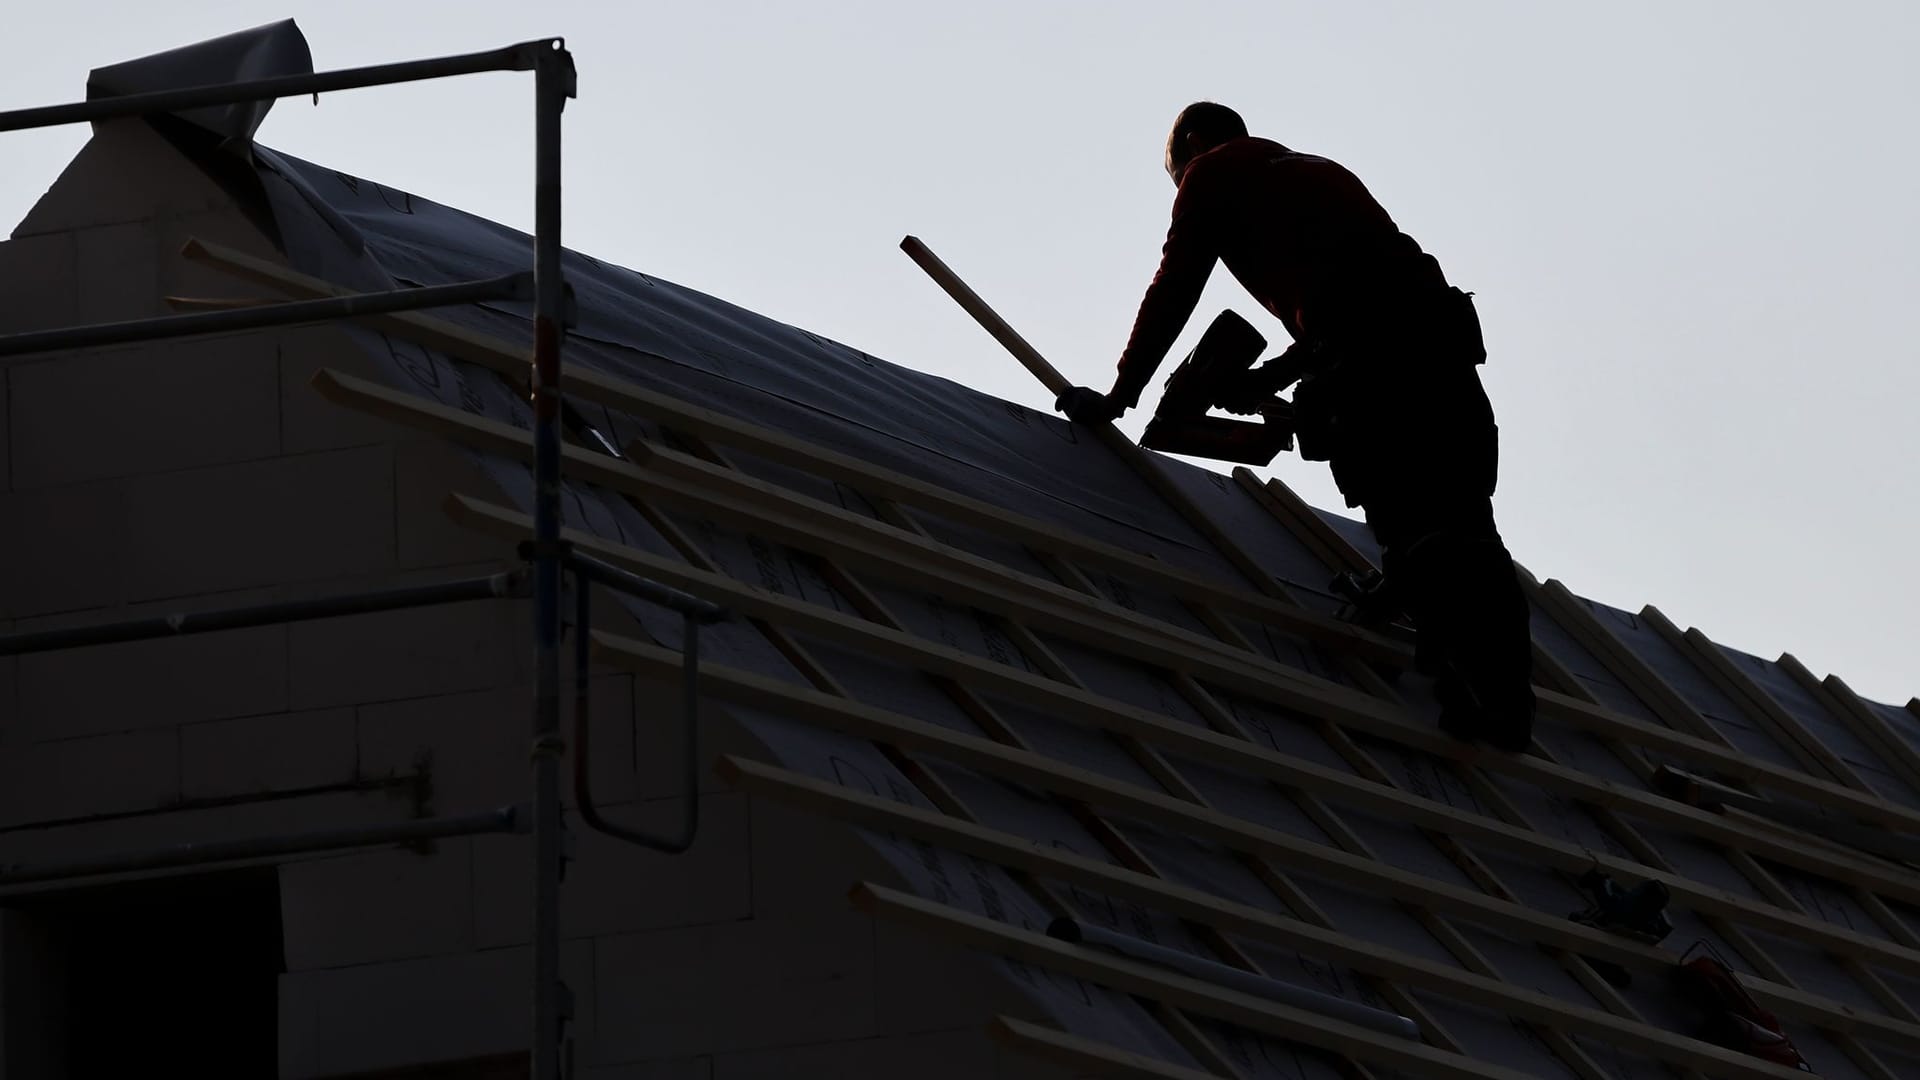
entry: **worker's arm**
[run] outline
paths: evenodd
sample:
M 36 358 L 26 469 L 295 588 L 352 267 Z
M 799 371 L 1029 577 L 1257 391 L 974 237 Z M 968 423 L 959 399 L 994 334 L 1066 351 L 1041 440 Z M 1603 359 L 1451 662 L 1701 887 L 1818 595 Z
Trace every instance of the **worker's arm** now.
M 1190 169 L 1177 195 L 1160 266 L 1142 301 L 1128 345 L 1122 355 L 1113 387 L 1108 396 L 1117 409 L 1137 407 L 1140 395 L 1194 311 L 1217 257 L 1204 211 L 1210 173 L 1197 162 Z

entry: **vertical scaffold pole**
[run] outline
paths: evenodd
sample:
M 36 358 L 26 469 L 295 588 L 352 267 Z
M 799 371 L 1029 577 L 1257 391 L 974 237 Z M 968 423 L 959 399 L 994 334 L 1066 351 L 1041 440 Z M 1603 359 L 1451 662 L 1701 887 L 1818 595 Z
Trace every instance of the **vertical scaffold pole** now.
M 534 837 L 532 954 L 534 974 L 530 1080 L 560 1080 L 560 1046 L 563 988 L 559 977 L 560 926 L 559 897 L 563 852 L 558 776 L 565 747 L 560 728 L 560 654 L 562 560 L 560 550 L 560 398 L 561 344 L 565 330 L 567 295 L 561 269 L 561 121 L 566 99 L 574 95 L 574 66 L 561 41 L 543 42 L 535 63 L 536 103 L 535 312 L 532 386 L 535 433 L 535 503 L 534 598 L 535 678 L 531 756 Z

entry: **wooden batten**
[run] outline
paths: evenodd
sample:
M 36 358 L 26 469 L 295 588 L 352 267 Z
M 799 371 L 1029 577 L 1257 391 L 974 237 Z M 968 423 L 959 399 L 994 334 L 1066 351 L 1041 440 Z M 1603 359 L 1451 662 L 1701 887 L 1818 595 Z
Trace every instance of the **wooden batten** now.
M 873 742 L 924 789 L 940 813 L 889 803 L 755 762 L 729 758 L 725 770 L 743 790 L 999 862 L 1057 911 L 1067 908 L 1042 878 L 1104 890 L 1185 918 L 1229 965 L 1259 971 L 1222 930 L 1331 958 L 1373 977 L 1394 1008 L 1418 1020 L 1430 1045 L 1401 1043 L 1219 987 L 1035 935 L 876 886 L 861 886 L 855 901 L 878 915 L 1144 997 L 1207 1071 L 1193 1070 L 1004 1017 L 992 1029 L 1006 1044 L 1107 1073 L 1183 1080 L 1238 1072 L 1191 1017 L 1210 1016 L 1330 1051 L 1362 1078 L 1375 1066 L 1429 1075 L 1505 1076 L 1467 1058 L 1408 988 L 1495 1008 L 1528 1025 L 1583 1080 L 1606 1076 L 1571 1034 L 1655 1058 L 1690 1076 L 1800 1075 L 1648 1025 L 1587 966 L 1586 956 L 1653 972 L 1671 966 L 1673 955 L 1523 905 L 1468 845 L 1484 846 L 1570 874 L 1597 867 L 1624 880 L 1657 879 L 1752 960 L 1761 977 L 1742 979 L 1766 1008 L 1821 1029 L 1871 1077 L 1893 1076 L 1861 1040 L 1920 1052 L 1920 1017 L 1868 965 L 1920 979 L 1920 939 L 1881 898 L 1920 905 L 1920 879 L 1891 864 L 1738 813 L 1714 814 L 1563 766 L 1544 747 L 1524 756 L 1470 751 L 1412 717 L 1373 667 L 1406 668 L 1408 644 L 1306 610 L 1188 496 L 1157 460 L 1104 424 L 1095 433 L 1253 586 L 1191 571 L 573 364 L 562 377 L 567 394 L 656 421 L 695 448 L 692 455 L 640 440 L 625 461 L 570 445 L 563 452 L 565 474 L 627 498 L 674 540 L 664 507 L 737 526 L 811 554 L 856 608 L 855 615 L 773 593 L 727 577 L 681 536 L 682 562 L 569 530 L 579 547 L 651 578 L 731 605 L 795 661 L 811 687 L 703 664 L 703 691 Z M 1651 753 L 1888 829 L 1920 833 L 1920 810 L 1884 799 L 1697 630 L 1682 633 L 1651 607 L 1640 614 L 1815 775 L 1744 756 L 1577 597 L 1552 580 L 1530 590 L 1545 609 L 1665 722 L 1656 726 L 1609 710 L 1542 648 L 1542 715 L 1604 741 L 1646 777 Z M 988 829 L 920 762 L 943 760 L 1060 797 L 1118 865 L 1069 855 Z M 852 701 L 792 635 L 805 634 L 930 675 L 990 736 L 974 737 Z M 1115 812 L 1235 851 L 1293 916 L 1252 908 L 1169 882 L 1104 817 Z M 328 399 L 513 460 L 531 459 L 531 436 L 518 429 L 333 371 L 314 379 Z M 863 585 L 868 577 L 997 615 L 1039 674 L 912 636 Z M 1396 896 L 1462 967 L 1407 956 L 1340 934 L 1292 878 L 1297 874 Z M 993 694 L 1110 735 L 1167 793 L 1121 782 L 1034 751 L 984 700 Z M 1212 730 L 1092 693 L 1042 641 L 1047 633 L 1163 671 Z M 1313 843 L 1212 808 L 1173 757 L 1238 771 L 1276 784 L 1333 838 Z M 1605 1008 L 1573 1004 L 1507 983 L 1447 920 L 1470 921 L 1552 952 Z M 1491 778 L 1497 773 L 1581 803 L 1641 861 L 1598 855 L 1537 830 Z M 1742 928 L 1782 935 L 1830 952 L 1888 1011 L 1884 1016 L 1798 989 Z M 1354 771 L 1330 768 L 1255 745 L 1215 695 L 1221 689 L 1309 719 Z M 526 376 L 526 349 L 414 312 L 362 321 L 517 380 Z M 1459 887 L 1382 862 L 1340 816 L 1353 810 L 1417 826 L 1478 888 Z M 1379 737 L 1443 759 L 1490 810 L 1468 811 L 1400 788 L 1351 736 Z M 1780 665 L 1907 780 L 1920 779 L 1920 753 L 1835 679 L 1822 684 L 1785 656 Z M 1632 817 L 1720 846 L 1765 899 L 1752 900 L 1681 876 L 1628 823 Z M 1894 941 L 1811 918 L 1756 860 L 1763 857 L 1849 886 Z M 1367 559 L 1291 492 L 1237 470 L 1238 484 L 1333 570 L 1365 567 Z M 731 465 L 723 446 L 780 461 L 857 489 L 881 511 L 879 521 L 751 476 Z M 1022 572 L 936 540 L 915 518 L 924 512 L 1026 544 L 1060 580 Z M 1101 596 L 1082 566 L 1105 569 L 1181 600 L 1212 633 L 1193 632 L 1137 613 Z M 1326 648 L 1356 686 L 1268 662 L 1234 626 L 1242 618 Z M 339 291 L 267 261 L 195 242 L 187 254 L 301 297 Z M 598 654 L 650 678 L 678 675 L 678 653 L 598 633 Z M 530 535 L 524 514 L 459 497 L 447 509 L 460 523 L 502 537 Z M 1037 377 L 1063 381 L 1022 339 Z
M 1574 870 L 1593 866 L 1594 855 L 1541 834 L 1511 827 L 1428 800 L 1400 794 L 1373 783 L 1183 725 L 1121 703 L 1073 691 L 1026 672 L 906 635 L 887 631 L 821 607 L 783 597 L 585 534 L 569 532 L 567 537 L 585 549 L 678 588 L 717 598 L 747 615 L 816 634 L 873 656 L 945 677 L 957 678 L 1033 704 L 1056 715 L 1160 743 L 1169 750 L 1231 765 L 1369 812 L 1399 817 L 1491 843 Z M 1666 824 L 1723 844 L 1761 843 L 1777 856 L 1791 857 L 1796 851 L 1775 846 L 1794 842 L 1774 829 L 1757 829 L 1647 793 L 1619 787 L 1543 761 L 1507 759 L 1528 778 L 1582 801 L 1635 809 Z M 461 497 L 450 504 L 458 521 L 516 540 L 528 534 L 530 518 Z M 1663 880 L 1692 903 L 1750 905 L 1717 891 L 1702 890 L 1677 874 Z M 1450 739 L 1422 727 L 1408 725 L 1400 740 L 1438 754 L 1448 751 Z M 1647 868 L 1623 861 L 1614 866 L 1602 855 L 1603 866 L 1632 878 L 1651 876 Z M 1755 905 L 1750 916 L 1772 923 L 1764 905 Z
M 1920 831 L 1920 815 L 1870 797 L 1855 802 L 1847 797 L 1858 794 L 1836 784 L 1731 753 L 1716 753 L 1711 741 L 1639 723 L 1611 713 L 1578 696 L 1549 690 L 1541 694 L 1542 713 L 1603 738 L 1620 738 L 1762 786 L 1772 786 L 1789 795 L 1893 826 Z M 516 377 L 525 373 L 525 352 L 493 338 L 413 313 L 368 319 L 385 330 Z M 1383 637 L 1346 630 L 1321 626 L 1310 632 L 1346 637 L 1344 644 L 1369 659 L 1390 659 L 1404 666 L 1412 658 L 1406 646 Z M 279 282 L 300 295 L 326 295 L 321 284 L 259 260 L 236 253 L 221 252 L 220 265 L 249 266 L 248 272 Z M 619 406 L 617 392 L 627 384 L 576 365 L 563 376 L 563 387 L 590 399 Z M 1603 633 L 1597 643 L 1621 648 L 1610 633 Z M 203 244 L 197 248 L 204 253 L 219 250 Z M 1679 700 L 1668 687 L 1669 701 Z M 1911 707 L 1920 710 L 1920 698 Z
M 1369 1029 L 1191 977 L 1013 927 L 879 885 L 862 882 L 851 891 L 855 906 L 873 915 L 912 926 L 954 942 L 1060 972 L 1130 994 L 1168 1003 L 1264 1034 L 1313 1046 L 1365 1063 L 1448 1080 L 1521 1080 L 1526 1074 L 1407 1040 L 1382 1037 Z
M 864 739 L 884 740 L 1005 779 L 1155 822 L 1177 832 L 1206 838 L 1231 849 L 1273 858 L 1343 886 L 1397 896 L 1418 896 L 1420 904 L 1544 945 L 1614 957 L 1619 939 L 1554 915 L 1432 879 L 1103 776 L 1044 756 L 1015 750 L 872 707 L 820 695 L 765 676 L 703 664 L 701 687 L 719 699 L 761 708 Z M 1907 973 L 1920 973 L 1920 953 L 1698 884 L 1640 869 L 1639 873 L 1678 885 L 1689 905 L 1848 955 L 1863 957 Z M 596 653 L 651 679 L 667 679 L 677 674 L 679 653 L 609 635 L 596 635 Z M 1605 868 L 1633 866 L 1596 855 Z
M 746 759 L 731 756 L 721 762 L 720 772 L 733 787 L 853 824 L 913 838 L 1003 865 L 1010 865 L 1195 921 L 1208 920 L 1237 934 L 1343 964 L 1437 994 L 1571 1032 L 1712 1075 L 1745 1077 L 1752 1058 L 1650 1025 L 1566 1001 L 1498 979 L 1484 977 L 1180 885 L 1169 883 L 989 828 L 956 822 L 939 815 Z M 1766 1006 L 1798 1021 L 1867 1032 L 1844 1008 L 1755 979 L 1743 978 L 1743 984 Z M 1632 969 L 1657 974 L 1666 971 L 1672 959 L 1662 950 L 1610 937 L 1611 958 Z M 1920 1030 L 1890 1021 L 1883 1029 L 1890 1042 L 1912 1039 Z
M 1673 876 L 1674 868 L 1664 855 L 1618 814 L 1604 805 L 1588 807 L 1598 823 L 1645 864 Z M 1739 926 L 1711 913 L 1703 913 L 1707 924 L 1753 963 L 1766 978 L 1791 989 L 1791 976 Z M 1537 680 L 1542 673 L 1575 700 L 1597 705 L 1597 696 L 1541 644 L 1537 634 L 1533 644 Z M 1800 915 L 1806 914 L 1795 898 L 1749 855 L 1736 849 L 1728 860 L 1772 902 Z M 1841 955 L 1838 962 L 1889 1010 L 1889 1014 L 1904 1020 L 1920 1019 L 1919 1015 L 1856 958 Z M 1835 1042 L 1869 1075 L 1879 1080 L 1892 1080 L 1892 1074 L 1871 1052 L 1847 1034 L 1829 1031 Z M 1600 734 L 1600 741 L 1645 782 L 1655 770 L 1638 745 Z M 1920 944 L 1877 896 L 1862 890 L 1855 894 L 1886 927 L 1894 928 L 1895 940 L 1908 948 Z M 1540 581 L 1516 563 L 1515 570 L 1531 600 L 1539 601 Z M 1288 522 L 1312 511 L 1302 503 L 1281 519 Z M 1536 751 L 1551 761 L 1552 753 L 1536 741 Z M 1604 1000 L 1606 991 L 1582 980 Z M 1282 495 L 1298 502 L 1289 490 L 1282 489 Z
M 1109 1077 L 1119 1080 L 1218 1080 L 1219 1074 L 1187 1068 L 1126 1051 L 1101 1043 L 1002 1015 L 995 1017 L 988 1027 L 989 1034 L 996 1042 L 1031 1056 L 1066 1066 L 1081 1074 Z
M 1723 650 L 1696 627 L 1682 631 L 1653 605 L 1646 605 L 1639 616 L 1695 666 L 1760 729 L 1791 754 L 1810 773 L 1823 776 L 1859 791 L 1872 791 L 1855 772 L 1747 675 Z
M 1237 466 L 1232 475 L 1243 491 L 1282 523 L 1314 553 L 1331 572 L 1365 571 L 1373 567 L 1366 556 L 1343 537 L 1276 476 L 1262 483 L 1250 469 Z
M 1838 718 L 1864 743 L 1882 756 L 1881 760 L 1896 775 L 1916 791 L 1920 793 L 1920 750 L 1894 730 L 1889 722 L 1855 693 L 1850 686 L 1834 674 L 1820 680 L 1791 653 L 1782 653 L 1776 663 L 1832 715 Z

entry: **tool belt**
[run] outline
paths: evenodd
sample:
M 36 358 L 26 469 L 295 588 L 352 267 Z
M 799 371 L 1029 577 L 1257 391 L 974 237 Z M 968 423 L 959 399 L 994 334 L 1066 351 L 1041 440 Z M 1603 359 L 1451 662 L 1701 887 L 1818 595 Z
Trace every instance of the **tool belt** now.
M 1295 431 L 1300 455 L 1306 460 L 1330 460 L 1355 447 L 1354 414 L 1364 412 L 1385 387 L 1416 380 L 1422 372 L 1442 368 L 1469 368 L 1486 362 L 1484 339 L 1471 294 L 1452 287 L 1398 308 L 1383 332 L 1380 320 L 1372 326 L 1305 342 L 1301 366 L 1304 374 L 1292 397 Z

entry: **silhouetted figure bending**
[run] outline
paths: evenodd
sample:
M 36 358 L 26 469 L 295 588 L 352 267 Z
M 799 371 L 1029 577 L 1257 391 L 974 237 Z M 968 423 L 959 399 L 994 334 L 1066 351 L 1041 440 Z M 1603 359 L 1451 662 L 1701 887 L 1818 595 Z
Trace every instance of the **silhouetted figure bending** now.
M 1435 678 L 1444 730 L 1516 752 L 1528 746 L 1534 713 L 1527 605 L 1491 512 L 1497 469 L 1497 426 L 1475 368 L 1485 357 L 1478 320 L 1468 295 L 1449 286 L 1438 263 L 1399 229 L 1356 177 L 1339 164 L 1248 135 L 1240 115 L 1220 104 L 1196 103 L 1181 112 L 1168 139 L 1165 164 L 1178 189 L 1161 265 L 1143 300 L 1111 392 L 1076 386 L 1056 406 L 1078 423 L 1107 422 L 1133 406 L 1194 308 L 1217 259 L 1295 339 L 1287 355 L 1243 376 L 1247 406 L 1285 388 L 1274 384 L 1285 369 L 1308 371 L 1293 397 L 1302 456 L 1327 460 L 1349 506 L 1361 506 L 1381 548 L 1385 581 L 1419 630 L 1418 666 Z

